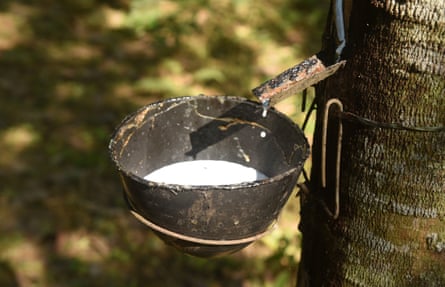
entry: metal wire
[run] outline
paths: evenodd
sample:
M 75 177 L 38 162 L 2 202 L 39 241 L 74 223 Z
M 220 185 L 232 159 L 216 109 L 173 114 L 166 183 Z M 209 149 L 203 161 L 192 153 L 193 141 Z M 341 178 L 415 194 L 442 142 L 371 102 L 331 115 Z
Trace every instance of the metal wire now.
M 322 138 L 321 161 L 321 183 L 323 188 L 326 188 L 326 156 L 327 134 L 327 128 L 329 116 L 329 112 L 331 105 L 337 105 L 341 112 L 343 111 L 343 104 L 338 98 L 328 99 L 325 106 L 323 122 L 322 131 Z M 339 215 L 340 207 L 340 200 L 339 196 L 340 188 L 340 176 L 341 154 L 342 137 L 343 131 L 342 123 L 340 120 L 338 127 L 337 149 L 336 158 L 335 184 L 335 211 L 331 212 L 328 208 L 326 208 L 328 213 L 335 219 L 337 219 Z
M 150 228 L 165 235 L 169 236 L 173 238 L 190 242 L 207 245 L 213 245 L 217 246 L 226 245 L 234 245 L 250 243 L 262 237 L 273 230 L 276 225 L 276 221 L 264 231 L 263 231 L 258 234 L 244 238 L 231 240 L 219 240 L 205 239 L 189 236 L 172 231 L 162 227 L 148 220 L 144 217 L 135 211 L 130 209 L 131 214 L 137 219 L 144 224 Z
M 391 129 L 398 130 L 402 130 L 418 132 L 445 132 L 445 126 L 429 126 L 425 127 L 407 126 L 403 124 L 399 123 L 388 123 L 380 122 L 359 116 L 351 112 L 341 112 L 340 115 L 341 118 L 352 122 L 356 122 L 361 124 L 365 126 L 376 128 Z

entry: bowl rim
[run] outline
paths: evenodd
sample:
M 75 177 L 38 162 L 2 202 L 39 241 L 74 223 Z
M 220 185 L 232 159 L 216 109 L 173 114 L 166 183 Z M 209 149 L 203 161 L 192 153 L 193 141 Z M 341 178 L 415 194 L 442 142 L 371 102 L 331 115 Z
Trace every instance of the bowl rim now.
M 185 185 L 151 181 L 144 178 L 132 172 L 126 171 L 119 162 L 117 158 L 118 156 L 114 147 L 116 142 L 115 137 L 121 132 L 121 128 L 127 124 L 127 123 L 145 110 L 149 111 L 154 107 L 160 106 L 162 104 L 180 102 L 186 102 L 195 99 L 200 99 L 215 98 L 221 101 L 225 101 L 229 100 L 239 103 L 243 103 L 256 106 L 262 105 L 261 103 L 247 99 L 247 98 L 223 95 L 209 96 L 200 94 L 195 96 L 184 96 L 165 99 L 152 102 L 139 108 L 135 111 L 127 115 L 117 126 L 111 136 L 108 147 L 110 157 L 120 173 L 139 183 L 147 185 L 151 187 L 163 187 L 171 190 L 180 192 L 189 191 L 218 189 L 225 190 L 231 190 L 249 187 L 253 187 L 278 181 L 299 171 L 303 168 L 304 163 L 310 155 L 310 146 L 306 136 L 299 126 L 286 115 L 272 107 L 269 108 L 269 112 L 274 113 L 284 120 L 288 122 L 297 132 L 301 134 L 304 141 L 302 145 L 306 149 L 306 153 L 302 157 L 298 165 L 274 176 L 265 179 L 233 184 L 211 185 Z

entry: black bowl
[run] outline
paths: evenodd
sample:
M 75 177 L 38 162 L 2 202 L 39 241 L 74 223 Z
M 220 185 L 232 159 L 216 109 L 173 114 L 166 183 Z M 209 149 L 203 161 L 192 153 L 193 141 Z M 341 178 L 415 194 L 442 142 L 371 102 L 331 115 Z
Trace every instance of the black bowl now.
M 303 132 L 289 118 L 273 109 L 269 110 L 267 116 L 263 117 L 263 109 L 261 104 L 234 97 L 195 96 L 171 99 L 147 105 L 125 119 L 116 130 L 109 145 L 112 160 L 119 170 L 124 188 L 124 193 L 133 214 L 151 228 L 166 242 L 187 253 L 207 257 L 237 251 L 262 236 L 275 221 L 291 193 L 304 163 L 309 154 L 309 146 Z M 173 163 L 193 160 L 223 160 L 237 163 L 257 169 L 269 177 L 263 180 L 229 185 L 192 186 L 159 183 L 145 180 L 144 176 L 157 169 Z

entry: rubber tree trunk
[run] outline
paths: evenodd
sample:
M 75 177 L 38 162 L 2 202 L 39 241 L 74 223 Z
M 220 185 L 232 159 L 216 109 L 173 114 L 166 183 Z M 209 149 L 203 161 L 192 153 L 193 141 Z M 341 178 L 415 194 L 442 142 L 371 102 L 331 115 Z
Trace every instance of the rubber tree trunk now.
M 350 14 L 347 47 L 343 55 L 348 60 L 345 68 L 317 87 L 317 117 L 313 148 L 313 164 L 309 192 L 303 193 L 300 229 L 303 234 L 302 259 L 298 276 L 298 287 L 331 286 L 445 286 L 445 132 L 443 128 L 445 124 L 445 0 L 358 0 L 353 2 L 345 0 L 345 7 L 352 7 Z M 321 143 L 323 108 L 329 98 L 338 98 L 344 103 L 344 114 L 335 107 L 331 108 L 327 138 L 327 178 L 326 189 L 321 184 Z M 335 219 L 330 215 L 335 209 L 337 131 L 340 114 L 343 119 L 343 134 L 340 173 L 339 217 Z M 328 24 L 324 44 L 325 54 L 334 55 L 332 25 Z

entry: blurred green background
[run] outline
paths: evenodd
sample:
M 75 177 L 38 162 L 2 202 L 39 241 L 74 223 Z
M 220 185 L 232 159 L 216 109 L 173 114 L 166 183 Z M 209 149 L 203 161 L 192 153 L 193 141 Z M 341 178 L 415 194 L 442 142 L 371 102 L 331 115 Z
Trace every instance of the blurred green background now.
M 277 228 L 263 239 L 234 255 L 208 260 L 184 255 L 165 245 L 146 228 L 134 219 L 126 209 L 118 176 L 108 157 L 107 145 L 114 127 L 127 115 L 141 106 L 163 98 L 199 94 L 225 94 L 250 98 L 251 88 L 318 51 L 329 1 L 295 0 L 187 0 L 179 1 L 131 0 L 1 0 L 0 8 L 0 286 L 243 286 L 294 286 L 300 253 L 300 235 L 298 231 L 298 199 L 292 196 L 281 217 Z M 300 124 L 304 115 L 299 108 L 299 96 L 294 96 L 276 106 Z

